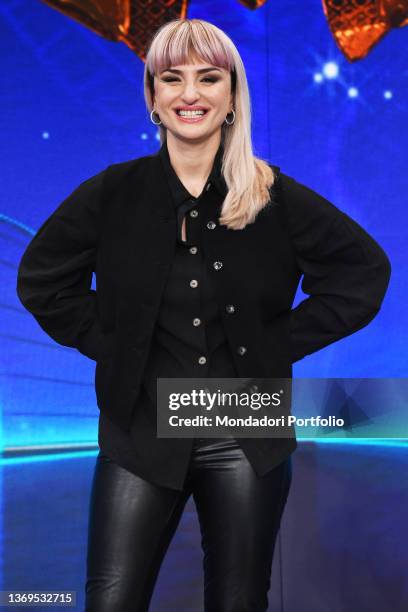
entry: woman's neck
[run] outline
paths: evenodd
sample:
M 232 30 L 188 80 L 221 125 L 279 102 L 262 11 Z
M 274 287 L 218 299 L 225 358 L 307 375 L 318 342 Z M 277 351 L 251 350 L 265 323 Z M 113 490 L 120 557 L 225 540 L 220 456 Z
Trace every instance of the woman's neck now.
M 213 138 L 200 143 L 192 143 L 178 140 L 174 138 L 167 138 L 167 147 L 171 164 L 179 178 L 194 196 L 193 190 L 199 195 L 211 171 L 214 161 L 215 156 L 218 150 L 220 143 L 220 136 L 216 133 Z

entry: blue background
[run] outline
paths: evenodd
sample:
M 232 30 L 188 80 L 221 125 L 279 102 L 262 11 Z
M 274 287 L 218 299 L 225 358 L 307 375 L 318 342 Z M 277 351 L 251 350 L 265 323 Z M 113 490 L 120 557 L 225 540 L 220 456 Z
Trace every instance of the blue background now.
M 16 275 L 19 258 L 37 229 L 79 183 L 111 164 L 155 152 L 159 146 L 156 130 L 145 111 L 142 89 L 143 62 L 123 44 L 110 42 L 38 0 L 3 0 L 0 4 L 1 111 L 0 236 L 0 417 L 2 449 L 28 450 L 33 446 L 71 452 L 3 458 L 0 473 L 3 496 L 0 500 L 2 589 L 74 589 L 83 600 L 87 508 L 95 451 L 98 412 L 94 390 L 94 362 L 52 341 L 17 300 Z M 406 377 L 406 360 L 407 181 L 407 28 L 392 31 L 362 60 L 351 65 L 335 45 L 319 0 L 271 0 L 253 12 L 234 0 L 219 3 L 199 0 L 191 2 L 187 16 L 205 18 L 225 30 L 236 43 L 246 67 L 252 98 L 254 151 L 329 200 L 361 224 L 383 247 L 392 261 L 392 280 L 380 313 L 368 327 L 294 364 L 294 377 Z M 271 602 L 282 611 L 284 592 L 289 612 L 400 611 L 407 609 L 406 552 L 407 524 L 401 509 L 407 507 L 407 446 L 397 441 L 382 445 L 301 443 L 295 457 L 294 482 L 279 536 Z M 202 577 L 198 522 L 190 502 L 161 573 L 151 609 L 200 610 Z M 322 77 L 329 61 L 339 70 L 336 79 Z M 299 289 L 294 305 L 305 297 Z M 390 398 L 393 409 L 402 398 Z M 352 87 L 359 91 L 356 97 L 349 96 Z M 95 450 L 80 452 L 82 444 Z
M 142 94 L 143 62 L 125 44 L 110 42 L 38 0 L 3 2 L 0 7 L 3 94 L 0 101 L 2 159 L 0 212 L 3 222 L 1 226 L 1 400 L 4 446 L 51 442 L 95 441 L 98 413 L 93 388 L 93 364 L 75 351 L 53 343 L 20 304 L 15 293 L 17 264 L 29 239 L 56 207 L 79 183 L 110 164 L 155 152 L 159 148 L 158 134 L 147 113 Z M 280 166 L 282 170 L 318 192 L 356 220 L 383 246 L 392 261 L 392 279 L 381 312 L 367 328 L 295 364 L 295 377 L 401 377 L 406 375 L 406 330 L 404 273 L 407 261 L 406 239 L 408 175 L 404 156 L 408 141 L 406 114 L 407 48 L 404 29 L 394 30 L 362 60 L 351 65 L 336 47 L 319 0 L 269 2 L 254 12 L 235 2 L 192 2 L 187 16 L 211 20 L 233 38 L 246 66 L 252 99 L 254 153 Z M 333 62 L 339 71 L 336 79 L 323 77 L 326 63 Z M 350 86 L 358 89 L 358 97 L 349 97 Z M 304 297 L 299 288 L 295 304 Z

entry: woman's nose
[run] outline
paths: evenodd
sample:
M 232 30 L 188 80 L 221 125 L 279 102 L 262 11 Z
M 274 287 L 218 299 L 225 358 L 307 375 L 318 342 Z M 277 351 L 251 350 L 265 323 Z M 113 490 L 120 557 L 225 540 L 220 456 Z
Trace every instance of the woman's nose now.
M 186 84 L 183 91 L 183 97 L 186 99 L 196 99 L 199 94 L 198 93 L 197 87 L 193 84 Z

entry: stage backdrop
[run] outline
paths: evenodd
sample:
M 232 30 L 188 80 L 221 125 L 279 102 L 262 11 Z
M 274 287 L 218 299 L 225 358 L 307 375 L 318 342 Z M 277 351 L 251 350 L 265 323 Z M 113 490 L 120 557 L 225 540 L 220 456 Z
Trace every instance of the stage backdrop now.
M 158 134 L 147 113 L 142 94 L 143 60 L 123 42 L 110 41 L 40 0 L 3 0 L 0 5 L 1 63 L 0 131 L 1 135 L 0 266 L 1 359 L 0 400 L 3 450 L 34 445 L 82 445 L 96 443 L 98 411 L 93 386 L 95 364 L 74 350 L 60 346 L 47 337 L 16 297 L 16 275 L 18 262 L 31 237 L 58 205 L 83 181 L 110 164 L 157 152 L 159 145 Z M 225 30 L 234 40 L 246 65 L 252 99 L 254 153 L 281 167 L 282 171 L 317 191 L 364 226 L 386 250 L 392 263 L 392 279 L 381 312 L 366 329 L 294 364 L 294 377 L 405 377 L 406 370 L 407 234 L 407 58 L 407 28 L 394 28 L 362 58 L 352 64 L 336 45 L 320 0 L 271 0 L 254 10 L 235 0 L 218 3 L 205 0 L 191 1 L 186 16 L 207 19 Z M 295 304 L 305 297 L 299 288 Z M 397 457 L 407 450 L 396 447 Z M 368 478 L 375 482 L 375 470 Z

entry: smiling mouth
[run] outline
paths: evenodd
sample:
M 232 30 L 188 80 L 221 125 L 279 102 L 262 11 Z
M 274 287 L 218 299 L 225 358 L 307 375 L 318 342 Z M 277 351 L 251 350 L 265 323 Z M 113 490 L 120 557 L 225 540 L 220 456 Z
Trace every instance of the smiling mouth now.
M 176 109 L 175 112 L 179 117 L 192 118 L 196 118 L 201 117 L 208 113 L 208 109 L 202 109 L 201 112 L 187 111 Z

